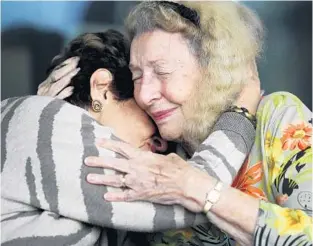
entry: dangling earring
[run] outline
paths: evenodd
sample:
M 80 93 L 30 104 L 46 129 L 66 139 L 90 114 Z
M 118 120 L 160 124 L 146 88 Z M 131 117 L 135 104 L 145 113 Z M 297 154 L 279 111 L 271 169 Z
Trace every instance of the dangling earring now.
M 97 100 L 93 100 L 92 103 L 92 110 L 95 112 L 101 112 L 102 108 L 102 103 L 101 102 Z

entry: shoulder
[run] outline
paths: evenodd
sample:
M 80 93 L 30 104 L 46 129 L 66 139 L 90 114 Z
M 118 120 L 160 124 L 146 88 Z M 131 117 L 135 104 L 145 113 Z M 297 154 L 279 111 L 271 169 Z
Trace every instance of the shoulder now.
M 8 98 L 4 100 L 1 101 L 1 108 L 3 109 L 11 107 L 12 107 L 14 104 L 16 108 L 18 106 L 21 107 L 28 106 L 30 105 L 35 108 L 41 108 L 45 106 L 51 102 L 57 102 L 64 101 L 60 99 L 45 96 L 29 95 L 31 96 L 14 97 Z
M 298 145 L 300 150 L 310 146 L 312 131 L 312 113 L 300 99 L 291 93 L 285 92 L 276 92 L 264 97 L 259 106 L 257 114 L 258 132 L 262 135 L 267 135 L 264 139 L 270 143 L 274 144 L 276 138 L 278 145 L 287 150 L 288 148 L 294 150 Z
M 302 106 L 306 107 L 300 99 L 296 96 L 295 95 L 288 92 L 280 91 L 282 92 L 275 92 L 263 97 L 263 98 L 260 103 L 259 108 L 259 109 L 263 109 L 264 106 L 270 106 L 276 108 L 280 107 L 297 106 Z
M 288 92 L 276 92 L 266 96 L 262 99 L 258 108 L 257 115 L 258 122 L 268 123 L 269 124 L 278 121 L 289 121 L 289 123 L 300 121 L 305 121 L 309 122 L 312 116 L 311 112 L 305 104 L 296 96 Z
M 32 96 L 15 97 L 9 98 L 1 101 L 1 108 L 2 112 L 5 111 L 21 115 L 27 115 L 31 116 L 37 113 L 43 113 L 47 116 L 56 114 L 57 112 L 62 111 L 70 113 L 69 115 L 78 114 L 88 114 L 88 112 L 84 109 L 71 104 L 61 99 L 45 96 L 30 95 Z

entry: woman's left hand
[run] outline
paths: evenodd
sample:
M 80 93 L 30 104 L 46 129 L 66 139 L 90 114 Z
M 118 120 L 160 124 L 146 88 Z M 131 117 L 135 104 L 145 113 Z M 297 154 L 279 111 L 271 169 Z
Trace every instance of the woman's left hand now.
M 63 62 L 58 66 L 51 72 L 46 80 L 41 83 L 38 87 L 37 95 L 42 96 L 48 96 L 55 97 L 61 99 L 67 98 L 73 94 L 74 87 L 68 85 L 71 83 L 71 79 L 81 70 L 77 66 L 79 61 L 79 57 L 71 57 Z
M 113 175 L 91 174 L 87 175 L 87 181 L 92 184 L 105 185 L 115 187 L 121 187 L 126 188 L 122 191 L 116 192 L 107 192 L 103 197 L 109 201 L 132 201 L 141 200 L 164 204 L 179 204 L 194 212 L 201 212 L 203 209 L 206 192 L 215 185 L 213 179 L 204 172 L 190 165 L 176 154 L 162 155 L 140 150 L 132 147 L 129 144 L 111 140 L 102 140 L 98 144 L 99 146 L 122 155 L 125 159 L 109 157 L 88 157 L 85 161 L 86 165 L 93 167 L 102 167 L 102 168 L 115 170 L 119 173 Z

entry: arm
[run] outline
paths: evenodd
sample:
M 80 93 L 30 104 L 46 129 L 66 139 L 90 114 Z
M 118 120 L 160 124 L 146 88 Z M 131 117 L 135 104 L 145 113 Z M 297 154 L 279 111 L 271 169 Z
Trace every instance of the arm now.
M 51 245 L 96 245 L 99 240 L 101 230 L 102 232 L 102 237 L 107 237 L 106 231 L 99 228 L 70 219 L 48 211 L 35 210 L 27 211 L 27 207 L 18 206 L 25 211 L 4 215 L 2 215 L 1 224 L 1 230 L 2 234 L 1 239 L 1 245 L 6 246 L 30 245 L 34 246 Z M 15 207 L 13 202 L 3 199 L 2 200 L 2 208 L 7 205 Z
M 196 152 L 190 163 L 198 166 L 218 175 L 222 179 L 228 178 L 228 183 L 230 184 L 241 166 L 253 143 L 255 130 L 250 122 L 245 118 L 235 113 L 224 113 L 217 123 L 210 137 L 204 143 L 201 147 L 205 147 L 200 151 Z M 97 196 L 95 192 L 107 192 L 107 187 L 94 187 L 90 188 L 87 184 L 89 191 L 84 194 L 85 200 L 91 204 L 86 204 L 87 211 L 91 211 L 87 222 L 98 225 L 115 226 L 109 223 L 111 217 L 105 217 L 106 213 L 102 211 L 122 210 L 120 217 L 116 211 L 114 220 L 118 225 L 124 229 L 125 224 L 136 224 L 140 229 L 139 219 L 132 216 L 126 216 L 125 212 L 124 205 L 117 205 L 107 202 L 103 204 L 101 196 Z M 75 69 L 78 61 L 71 59 L 64 62 L 67 65 L 57 69 L 51 73 L 47 80 L 40 85 L 38 94 L 43 95 L 60 96 L 64 95 L 59 91 L 65 91 L 64 87 L 69 83 L 73 73 L 78 73 Z M 165 216 L 162 211 L 171 210 L 171 209 L 156 205 L 150 205 L 144 204 L 141 209 L 146 209 L 148 214 L 156 214 L 154 222 L 141 222 L 146 223 L 145 230 L 158 230 L 166 228 L 173 228 L 183 226 L 192 223 L 184 219 L 185 223 L 177 222 L 174 224 L 170 222 L 171 216 L 184 217 L 186 212 L 173 211 Z M 259 93 L 259 83 L 250 83 L 254 86 L 247 87 L 245 92 L 238 99 L 238 105 L 248 107 L 251 112 L 254 113 L 257 105 Z M 209 146 L 210 158 L 209 163 L 216 163 L 222 160 L 217 169 L 213 169 L 208 165 L 204 165 L 206 156 L 206 147 Z M 130 205 L 128 205 L 130 214 L 135 214 L 140 209 L 140 205 L 135 206 L 132 212 Z M 221 176 L 220 168 L 226 168 L 230 173 L 224 172 L 224 176 Z M 220 143 L 223 138 L 223 147 L 228 145 L 227 149 L 222 148 L 215 143 Z M 86 155 L 96 155 L 100 153 L 96 152 L 89 152 L 85 151 Z M 100 175 L 104 172 L 99 168 L 97 171 Z M 256 96 L 252 98 L 252 102 L 249 101 L 251 94 Z M 81 216 L 76 215 L 75 219 L 81 220 Z M 129 217 L 129 222 L 125 223 L 125 217 Z M 154 223 L 156 227 L 152 229 L 148 229 Z M 92 149 L 92 143 L 89 143 L 88 149 Z M 88 167 L 83 167 L 83 170 L 89 170 Z M 70 202 L 72 197 L 65 198 Z M 71 211 L 67 216 L 73 216 Z
M 120 153 L 119 148 L 123 147 L 123 153 L 128 156 L 129 160 L 120 160 L 94 157 L 86 160 L 88 166 L 98 166 L 125 172 L 125 184 L 129 188 L 122 192 L 108 192 L 104 195 L 107 201 L 129 201 L 142 200 L 165 204 L 179 204 L 194 212 L 203 212 L 206 194 L 215 186 L 216 180 L 204 172 L 191 166 L 175 154 L 171 154 L 167 156 L 162 156 L 150 153 L 144 153 L 127 145 L 110 141 L 102 141 L 101 146 Z M 267 218 L 265 224 L 272 227 L 272 233 L 263 234 L 259 229 L 265 216 L 274 216 L 270 211 L 280 211 L 275 214 L 285 213 L 286 208 L 267 202 L 262 202 L 258 199 L 231 187 L 224 186 L 219 200 L 214 204 L 207 216 L 216 222 L 221 229 L 230 234 L 238 241 L 245 245 L 259 245 L 268 239 L 275 242 L 278 238 L 287 237 L 283 240 L 293 238 L 292 242 L 300 239 L 310 243 L 312 240 L 307 228 L 311 228 L 312 218 L 302 212 L 305 230 L 297 233 L 291 232 L 283 235 L 280 229 L 276 230 L 277 223 L 273 225 Z M 263 104 L 258 111 L 259 133 L 254 149 L 265 150 L 267 142 L 265 132 L 270 130 L 276 136 L 283 135 L 285 131 L 283 123 L 293 123 L 300 120 L 308 121 L 312 113 L 298 100 L 286 93 L 279 97 L 272 96 L 267 100 L 263 100 Z M 268 182 L 275 172 L 275 166 L 266 162 L 274 156 L 262 152 L 264 174 L 268 177 L 262 182 Z M 305 180 L 310 183 L 312 179 L 311 173 L 310 149 L 310 156 L 305 157 L 308 169 L 305 173 Z M 294 216 L 299 211 L 291 203 L 288 208 Z M 107 182 L 106 177 L 102 178 L 103 183 L 109 185 L 121 185 L 118 181 L 114 183 Z M 287 173 L 293 181 L 297 173 L 291 171 Z M 297 165 L 296 161 L 292 159 L 291 164 L 299 169 L 304 165 Z M 299 192 L 307 192 L 303 187 L 299 186 Z M 264 203 L 272 209 L 267 209 L 265 214 Z M 265 188 L 270 195 L 271 189 Z M 274 164 L 280 164 L 275 160 Z M 311 130 L 307 130 L 310 135 Z M 277 159 L 287 159 L 282 157 Z M 297 103 L 293 104 L 296 99 Z
M 277 245 L 302 245 L 312 243 L 312 224 L 311 209 L 308 204 L 312 191 L 311 185 L 312 179 L 312 153 L 310 140 L 312 128 L 308 122 L 311 116 L 311 112 L 295 97 L 286 93 L 282 93 L 282 95 L 272 95 L 270 100 L 262 104 L 259 114 L 260 136 L 266 136 L 261 143 L 264 157 L 263 162 L 270 167 L 264 166 L 267 178 L 266 181 L 270 191 L 272 191 L 278 205 L 268 202 L 259 200 L 246 195 L 232 188 L 225 188 L 221 193 L 221 198 L 212 208 L 208 215 L 211 220 L 218 217 L 232 225 L 229 229 L 220 225 L 218 226 L 236 237 L 230 229 L 239 228 L 244 232 L 247 245 Z M 203 184 L 196 187 L 201 190 L 201 187 L 214 187 L 214 180 L 203 177 Z M 205 193 L 204 189 L 199 193 L 198 202 Z M 195 188 L 192 192 L 197 193 Z M 294 130 L 298 130 L 297 134 Z M 294 135 L 302 133 L 298 136 Z M 201 183 L 198 178 L 198 183 Z
M 204 222 L 208 220 L 202 215 L 197 215 L 175 206 L 166 206 L 144 202 L 130 203 L 116 203 L 108 202 L 103 199 L 103 194 L 113 189 L 107 187 L 90 185 L 86 180 L 87 173 L 94 172 L 101 174 L 105 173 L 102 168 L 92 169 L 84 164 L 84 159 L 90 155 L 99 155 L 112 158 L 116 155 L 112 152 L 98 148 L 95 144 L 96 138 L 104 137 L 108 139 L 113 138 L 111 130 L 98 124 L 82 109 L 69 104 L 61 100 L 48 97 L 30 96 L 4 102 L 1 126 L 2 134 L 2 142 L 1 146 L 2 154 L 2 198 L 11 201 L 20 206 L 6 206 L 7 210 L 2 210 L 2 216 L 14 215 L 18 217 L 31 210 L 48 211 L 73 220 L 98 226 L 116 229 L 139 231 L 157 231 L 172 228 L 181 228 L 192 225 L 197 221 Z M 16 222 L 10 220 L 5 225 L 7 229 Z M 139 213 L 146 215 L 138 218 Z
M 5 245 L 73 245 L 80 244 L 84 245 L 97 243 L 100 233 L 100 229 L 74 219 L 74 217 L 84 219 L 85 209 L 81 206 L 77 206 L 77 212 L 76 216 L 66 218 L 76 205 L 75 200 L 79 199 L 80 190 L 73 184 L 70 195 L 73 201 L 67 207 L 62 205 L 62 198 L 60 194 L 60 182 L 55 182 L 55 174 L 58 164 L 63 165 L 70 172 L 72 167 L 53 158 L 51 148 L 54 142 L 59 142 L 54 138 L 49 140 L 46 134 L 56 135 L 42 130 L 49 130 L 49 123 L 53 123 L 52 115 L 43 113 L 42 109 L 46 108 L 54 102 L 61 102 L 52 98 L 36 97 L 9 98 L 1 104 L 2 117 L 1 124 L 2 141 L 1 146 L 2 155 L 1 172 L 2 185 L 1 190 L 1 229 L 2 233 L 1 242 Z M 60 143 L 62 147 L 66 146 L 66 137 Z M 41 160 L 46 161 L 46 165 L 40 166 Z M 69 176 L 68 182 L 72 181 Z M 74 124 L 74 129 L 78 124 Z M 58 127 L 54 128 L 58 132 Z
M 195 166 L 204 170 L 211 176 L 222 181 L 228 185 L 231 185 L 234 179 L 251 149 L 255 139 L 255 130 L 253 124 L 245 117 L 240 114 L 233 112 L 224 112 L 219 118 L 214 126 L 212 133 L 208 137 L 197 149 L 193 156 L 188 162 Z M 239 107 L 245 107 L 254 116 L 261 98 L 260 83 L 259 79 L 254 74 L 252 69 L 251 71 L 252 75 L 251 80 L 245 86 L 234 104 Z
M 254 239 L 255 245 L 269 245 L 277 243 L 277 245 L 311 245 L 313 240 L 312 233 L 313 226 L 312 221 L 312 150 L 311 146 L 312 124 L 312 112 L 296 97 L 288 93 L 277 93 L 273 98 L 272 102 L 264 105 L 263 107 L 276 108 L 275 113 L 276 119 L 273 119 L 273 124 L 268 128 L 262 128 L 264 135 L 266 134 L 265 151 L 266 160 L 269 165 L 267 184 L 271 189 L 277 205 L 264 201 L 260 202 L 259 212 L 254 233 Z M 265 113 L 262 120 L 267 121 L 267 116 Z
M 197 149 L 192 158 L 188 162 L 192 165 L 197 167 L 207 172 L 211 176 L 222 181 L 228 185 L 231 185 L 243 163 L 251 149 L 255 138 L 255 130 L 253 124 L 245 117 L 235 112 L 225 112 L 220 117 L 216 123 L 211 134 L 208 137 Z

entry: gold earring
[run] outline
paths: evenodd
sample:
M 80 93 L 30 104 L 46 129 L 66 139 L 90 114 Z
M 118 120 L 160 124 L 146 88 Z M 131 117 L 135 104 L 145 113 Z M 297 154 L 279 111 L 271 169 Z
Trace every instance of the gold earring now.
M 92 110 L 95 112 L 101 112 L 102 108 L 102 103 L 100 101 L 96 100 L 92 100 Z

